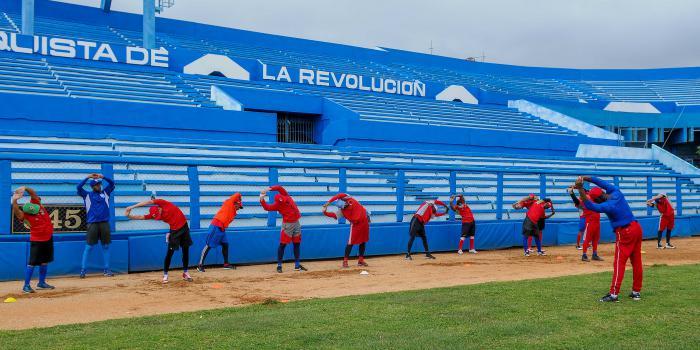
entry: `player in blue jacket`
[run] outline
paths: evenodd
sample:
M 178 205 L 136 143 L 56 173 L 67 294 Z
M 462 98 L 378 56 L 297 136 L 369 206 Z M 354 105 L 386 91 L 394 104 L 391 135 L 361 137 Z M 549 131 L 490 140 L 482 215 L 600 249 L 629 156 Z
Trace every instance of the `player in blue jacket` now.
M 111 278 L 113 275 L 109 265 L 110 256 L 109 251 L 109 246 L 111 242 L 110 219 L 110 196 L 114 189 L 115 185 L 113 180 L 100 174 L 91 174 L 82 181 L 77 187 L 77 194 L 83 198 L 85 204 L 87 215 L 87 224 L 86 245 L 82 257 L 80 278 L 85 278 L 86 272 L 86 265 L 89 253 L 99 240 L 102 246 L 104 265 L 103 275 Z M 89 182 L 92 191 L 87 191 L 83 188 Z M 103 189 L 102 184 L 103 180 L 108 184 Z

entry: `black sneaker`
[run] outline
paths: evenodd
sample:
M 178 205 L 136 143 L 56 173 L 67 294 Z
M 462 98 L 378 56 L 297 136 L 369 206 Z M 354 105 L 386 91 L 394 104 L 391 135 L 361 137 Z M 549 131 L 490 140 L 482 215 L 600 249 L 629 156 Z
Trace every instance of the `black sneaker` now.
M 632 291 L 629 295 L 630 298 L 632 298 L 632 300 L 637 301 L 641 300 L 641 296 L 640 292 L 638 292 Z
M 608 293 L 598 301 L 602 302 L 619 302 L 618 296 L 614 296 Z
M 592 255 L 592 260 L 598 261 L 602 261 L 605 259 L 603 259 L 599 256 L 597 254 L 593 254 L 595 255 Z
M 585 262 L 589 262 L 590 261 L 587 255 L 588 254 L 582 254 L 581 260 Z
M 299 266 L 295 266 L 294 270 L 297 271 L 307 271 L 307 269 L 302 265 L 297 265 Z
M 675 249 L 675 245 L 674 247 L 671 243 L 666 243 L 665 248 L 668 249 Z
M 406 254 L 405 256 L 405 260 L 412 260 L 412 256 L 410 254 Z
M 425 255 L 425 258 L 428 259 L 433 259 L 433 260 L 437 258 L 433 256 L 433 255 L 429 253 Z
M 228 263 L 224 263 L 223 265 L 223 269 L 226 270 L 235 270 L 236 268 L 236 266 Z
M 203 265 L 198 265 L 196 268 L 197 271 L 201 273 L 205 272 L 205 269 Z
M 282 266 L 280 266 L 278 265 L 276 269 L 277 273 L 281 273 L 283 272 L 282 270 Z
M 665 247 L 660 243 L 661 242 L 657 243 L 657 249 L 662 249 Z

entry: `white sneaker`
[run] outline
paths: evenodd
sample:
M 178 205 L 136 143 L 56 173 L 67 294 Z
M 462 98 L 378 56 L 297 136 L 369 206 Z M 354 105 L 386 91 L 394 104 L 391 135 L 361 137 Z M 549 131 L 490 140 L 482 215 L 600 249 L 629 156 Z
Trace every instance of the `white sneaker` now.
M 582 246 L 576 246 L 577 251 L 578 250 L 582 250 L 583 249 Z
M 457 253 L 460 255 L 464 254 L 463 253 L 463 250 L 460 249 L 460 251 L 459 249 Z
M 658 243 L 657 244 L 657 249 L 664 249 L 664 246 L 662 244 Z
M 189 273 L 187 272 L 183 272 L 182 276 L 183 280 L 188 282 L 192 282 L 193 280 Z
M 474 254 L 478 253 L 477 252 L 475 249 L 471 249 L 470 251 L 469 249 L 469 253 Z
M 168 282 L 168 275 L 164 275 L 162 281 L 163 284 L 167 284 Z
M 667 243 L 665 246 L 666 249 L 675 249 L 675 246 L 671 245 L 673 244 Z

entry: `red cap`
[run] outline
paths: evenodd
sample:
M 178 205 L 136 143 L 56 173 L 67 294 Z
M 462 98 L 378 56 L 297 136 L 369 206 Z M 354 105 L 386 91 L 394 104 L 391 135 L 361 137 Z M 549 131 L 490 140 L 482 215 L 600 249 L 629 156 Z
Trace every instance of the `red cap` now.
M 160 220 L 161 218 L 161 213 L 158 206 L 151 206 L 149 210 L 149 217 L 155 220 Z
M 593 187 L 588 193 L 589 198 L 592 200 L 594 200 L 601 196 L 603 193 L 602 189 L 598 187 Z

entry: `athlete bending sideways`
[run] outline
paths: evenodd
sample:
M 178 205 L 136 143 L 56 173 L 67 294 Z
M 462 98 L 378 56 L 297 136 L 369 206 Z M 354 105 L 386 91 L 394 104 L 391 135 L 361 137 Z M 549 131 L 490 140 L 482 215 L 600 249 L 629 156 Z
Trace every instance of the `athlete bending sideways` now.
M 185 216 L 182 212 L 179 207 L 168 201 L 161 199 L 154 199 L 141 202 L 126 208 L 126 216 L 132 220 L 159 220 L 168 224 L 170 228 L 165 240 L 168 247 L 164 261 L 163 278 L 162 283 L 168 283 L 168 274 L 172 257 L 174 252 L 182 248 L 182 258 L 183 272 L 182 277 L 184 281 L 192 282 L 192 278 L 188 272 L 189 260 L 189 248 L 192 244 L 189 227 Z M 149 206 L 151 206 L 147 215 L 132 215 L 131 212 L 134 208 Z
M 425 226 L 432 218 L 442 216 L 447 214 L 449 209 L 445 203 L 437 199 L 423 202 L 419 207 L 413 217 L 410 223 L 409 232 L 410 237 L 408 242 L 407 251 L 405 258 L 407 260 L 412 260 L 411 249 L 414 241 L 416 237 L 420 237 L 422 240 L 425 252 L 425 257 L 428 259 L 435 259 L 435 257 L 431 254 L 429 249 L 426 235 Z M 439 212 L 437 208 L 437 204 L 445 208 L 443 212 Z
M 276 185 L 260 192 L 260 203 L 264 210 L 269 211 L 278 211 L 282 216 L 283 221 L 277 255 L 278 260 L 277 269 L 277 273 L 282 273 L 282 265 L 285 248 L 289 243 L 293 243 L 293 250 L 295 262 L 295 271 L 308 271 L 300 262 L 301 225 L 299 220 L 302 215 L 293 199 L 281 185 Z M 267 191 L 277 191 L 272 204 L 266 203 L 265 198 Z
M 366 244 L 369 239 L 370 217 L 365 207 L 358 201 L 349 195 L 344 193 L 340 193 L 327 201 L 323 206 L 323 214 L 337 220 L 344 218 L 350 222 L 350 234 L 345 248 L 343 264 L 343 268 L 349 268 L 349 256 L 354 245 L 359 245 L 358 266 L 368 266 L 364 259 Z M 328 207 L 333 203 L 338 208 L 337 212 L 328 211 Z
M 641 300 L 641 293 L 643 273 L 641 250 L 643 232 L 623 194 L 618 187 L 596 177 L 579 176 L 575 183 L 580 195 L 580 199 L 588 210 L 606 214 L 616 235 L 616 239 L 612 280 L 609 293 L 599 300 L 603 302 L 617 302 L 621 284 L 624 277 L 626 264 L 628 259 L 632 261 L 633 275 L 632 293 L 628 296 L 634 300 Z M 583 181 L 592 183 L 598 186 L 591 189 L 587 195 L 583 186 Z

